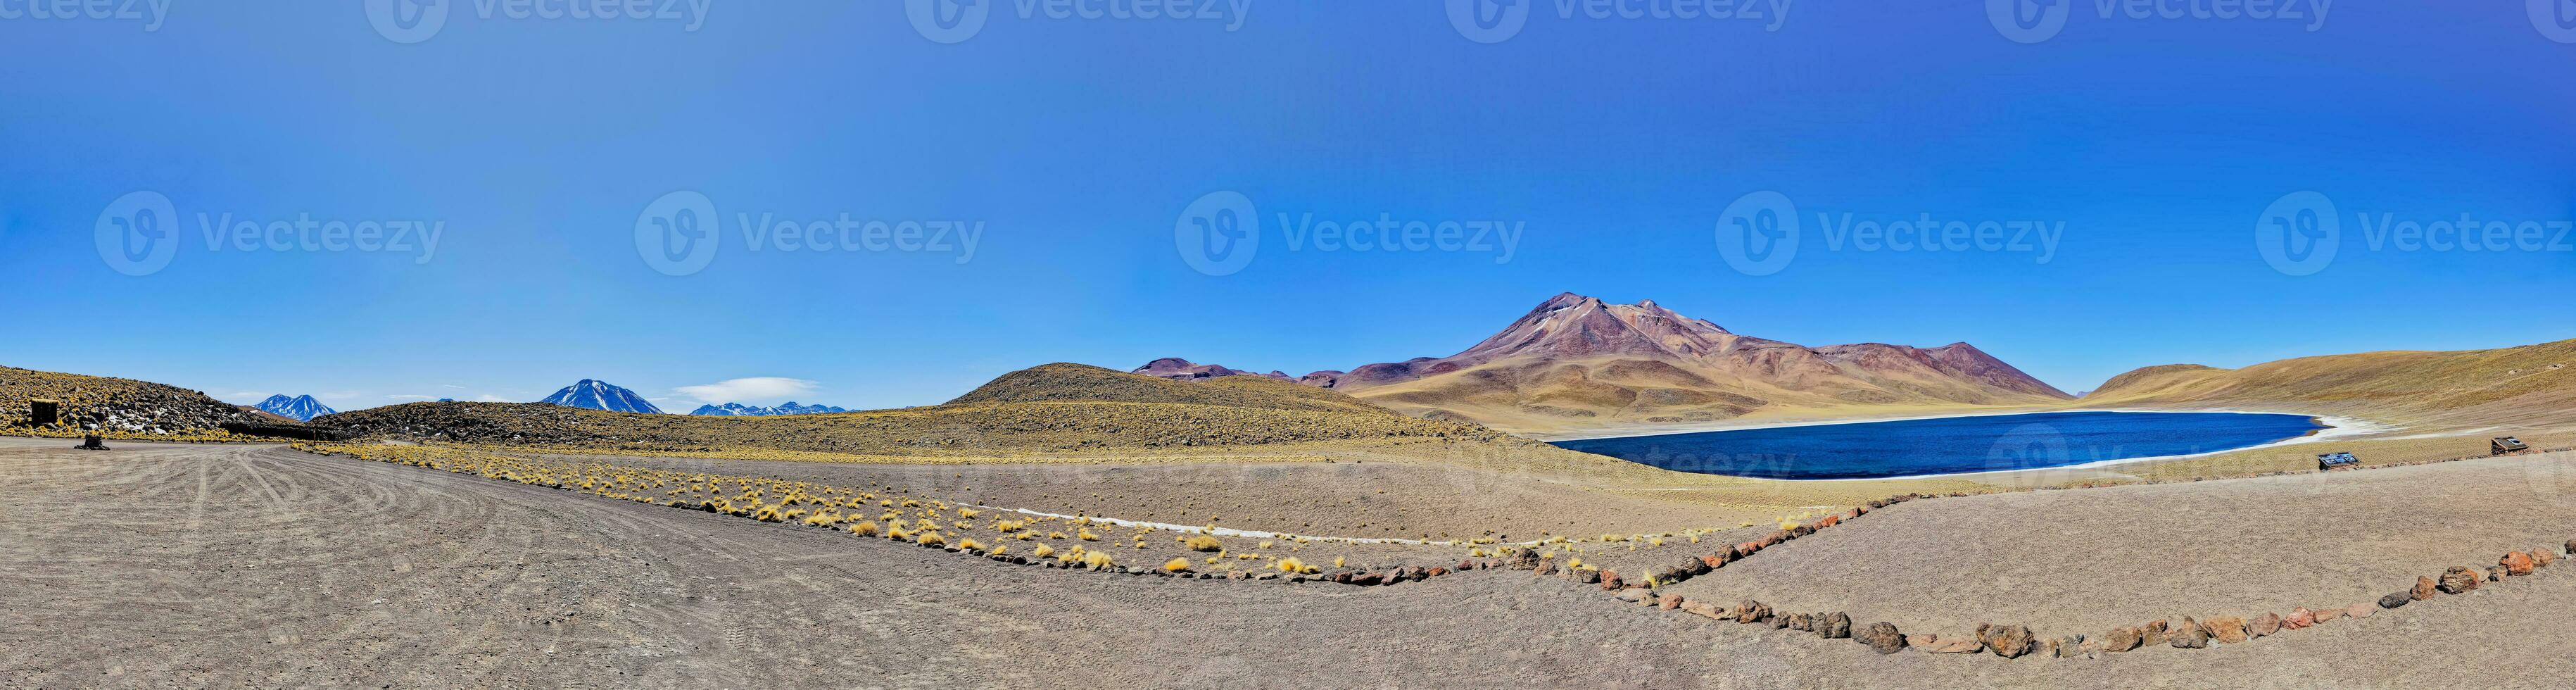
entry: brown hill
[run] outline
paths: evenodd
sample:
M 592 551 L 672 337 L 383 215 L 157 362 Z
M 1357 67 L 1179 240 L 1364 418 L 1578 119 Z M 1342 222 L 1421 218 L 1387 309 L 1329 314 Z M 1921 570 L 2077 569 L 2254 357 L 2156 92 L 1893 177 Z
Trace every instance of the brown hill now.
M 995 456 L 1093 450 L 1255 446 L 1323 441 L 1421 439 L 1516 445 L 1527 443 L 1476 425 L 1405 417 L 1334 392 L 1250 377 L 1199 386 L 1085 366 L 1058 364 L 1009 374 L 951 403 L 933 407 L 785 417 L 723 417 L 613 413 L 540 404 L 418 403 L 339 413 L 315 421 L 379 438 L 431 440 L 558 449 L 693 452 L 752 449 L 877 456 Z
M 257 418 L 236 406 L 213 399 L 202 392 L 142 381 L 0 367 L 0 433 L 69 436 L 93 429 L 114 438 L 159 438 L 221 436 L 220 423 L 253 421 Z M 60 401 L 59 424 L 45 429 L 31 426 L 29 401 L 37 399 Z
M 2444 427 L 2477 428 L 2498 425 L 2522 425 L 2555 428 L 2576 427 L 2576 339 L 2521 347 L 2471 351 L 2392 351 L 2289 359 L 2230 370 L 2196 365 L 2172 365 L 2144 368 L 2113 378 L 2081 401 L 2086 407 L 2259 408 L 2325 414 L 2342 414 L 2426 423 Z
M 1931 349 L 1873 343 L 1816 348 L 1736 334 L 1714 323 L 1681 315 L 1650 301 L 1625 306 L 1570 293 L 1551 298 L 1497 334 L 1456 355 L 1314 373 L 1297 379 L 1301 384 L 1337 390 L 1406 414 L 1473 421 L 1509 431 L 1546 434 L 1647 425 L 1676 425 L 1751 417 L 1860 415 L 1922 410 L 2058 404 L 2072 397 L 1964 342 Z M 1161 359 L 1139 371 L 1188 372 L 1187 380 L 1227 381 L 1233 369 Z

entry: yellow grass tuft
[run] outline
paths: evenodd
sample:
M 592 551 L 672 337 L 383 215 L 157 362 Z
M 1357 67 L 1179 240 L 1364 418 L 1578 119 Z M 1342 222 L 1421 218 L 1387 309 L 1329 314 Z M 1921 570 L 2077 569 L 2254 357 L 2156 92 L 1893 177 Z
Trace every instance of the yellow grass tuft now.
M 1190 566 L 1188 559 L 1184 558 L 1176 558 L 1163 565 L 1163 571 L 1175 573 L 1182 572 L 1188 570 Z
M 956 545 L 961 549 L 972 551 L 979 551 L 983 550 L 983 546 L 971 538 L 964 538 Z
M 1343 557 L 1336 557 L 1333 563 L 1334 568 L 1341 568 L 1346 567 L 1345 558 Z
M 862 521 L 852 525 L 848 530 L 856 536 L 865 537 L 874 537 L 879 535 L 880 531 L 879 525 L 875 522 L 871 521 Z
M 1211 536 L 1201 535 L 1186 539 L 1183 544 L 1191 550 L 1202 552 L 1214 552 L 1223 550 L 1222 542 Z
M 1043 559 L 1053 556 L 1056 552 L 1051 546 L 1042 544 L 1037 547 L 1033 553 L 1034 558 Z
M 1087 529 L 1079 530 L 1079 538 L 1083 541 L 1098 541 L 1102 538 L 1097 534 Z
M 960 518 L 971 519 L 979 516 L 981 512 L 970 508 L 965 508 L 961 507 L 958 511 Z
M 1283 572 L 1299 574 L 1315 574 L 1321 570 L 1307 565 L 1297 558 L 1292 557 L 1279 560 L 1274 567 Z
M 934 532 L 926 532 L 919 535 L 915 540 L 917 544 L 924 546 L 942 546 L 946 543 L 943 536 Z

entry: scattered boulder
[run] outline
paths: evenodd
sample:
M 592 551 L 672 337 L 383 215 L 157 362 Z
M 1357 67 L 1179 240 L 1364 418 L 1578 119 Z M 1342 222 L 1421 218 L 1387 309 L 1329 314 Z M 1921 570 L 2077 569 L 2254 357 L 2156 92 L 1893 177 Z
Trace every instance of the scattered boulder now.
M 2169 622 L 2164 620 L 2158 620 L 2150 623 L 2142 628 L 2142 645 L 2147 646 L 2166 644 L 2169 631 Z
M 2241 617 L 2215 617 L 2203 622 L 2202 626 L 2209 638 L 2223 644 L 2241 644 L 2252 639 L 2247 622 Z
M 2576 557 L 2576 539 L 2571 539 L 2566 543 L 2564 548 L 2565 554 L 2572 557 Z
M 2533 573 L 2537 566 L 2532 558 L 2528 554 L 2518 551 L 2507 554 L 2500 560 L 2500 564 L 2509 576 L 2527 576 Z
M 2381 608 L 2394 610 L 2402 607 L 2415 600 L 2414 596 L 2408 592 L 2400 592 L 2383 597 L 2378 603 Z
M 2112 631 L 2105 639 L 2105 651 L 2116 653 L 2128 652 L 2137 649 L 2143 645 L 2144 639 L 2144 632 L 2138 627 L 2122 627 Z
M 1932 654 L 1977 654 L 1985 651 L 1985 645 L 1977 639 L 1964 636 L 1956 639 L 1943 638 L 1928 645 L 1922 646 L 1923 651 Z
M 1736 621 L 1743 624 L 1751 624 L 1764 621 L 1773 617 L 1773 611 L 1768 605 L 1752 600 L 1744 600 L 1734 610 L 1734 616 Z
M 1530 569 L 1538 576 L 1544 576 L 1559 574 L 1559 568 L 1552 558 L 1544 561 Z
M 2434 579 L 2430 577 L 2420 577 L 2410 592 L 2410 598 L 2415 601 L 2422 601 L 2430 599 L 2439 591 L 2438 586 Z
M 1669 611 L 1679 609 L 1685 601 L 1683 596 L 1676 594 L 1664 594 L 1658 598 L 1658 605 L 1660 609 Z
M 1880 654 L 1894 654 L 1907 648 L 1909 643 L 1896 626 L 1890 623 L 1880 622 L 1871 625 L 1853 639 L 1867 645 Z
M 2504 566 L 2500 565 L 2487 569 L 2486 574 L 2486 582 L 2500 582 L 2504 580 L 2506 576 L 2506 570 Z
M 1785 622 L 1788 629 L 1806 632 L 1814 631 L 1814 617 L 1810 614 L 1798 613 L 1800 614 L 1791 614 L 1785 617 Z
M 1825 615 L 1817 627 L 1816 631 L 1823 639 L 1848 639 L 1852 637 L 1852 621 L 1847 614 L 1837 612 Z
M 1680 608 L 1683 612 L 1707 618 L 1718 620 L 1728 620 L 1727 612 L 1717 605 L 1699 601 L 1685 601 Z
M 2180 649 L 2204 649 L 2209 645 L 2210 636 L 2197 621 L 2186 617 L 2168 635 L 2169 642 L 2172 647 Z
M 1643 601 L 1648 597 L 1648 591 L 1642 588 L 1636 588 L 1632 589 L 1624 589 L 1620 591 L 1614 596 L 1620 600 L 1635 603 Z
M 2535 567 L 2548 567 L 2557 561 L 2560 558 L 2547 549 L 2534 549 L 2529 552 L 2534 561 Z
M 1983 646 L 2006 658 L 2018 658 L 2028 654 L 2036 648 L 2036 640 L 2032 632 L 2025 626 L 1981 626 L 1976 636 Z
M 2346 610 L 2339 608 L 2330 608 L 2320 611 L 2314 611 L 2313 616 L 2315 623 L 2322 624 L 2342 619 Z
M 2479 572 L 2466 567 L 2452 567 L 2438 581 L 2437 588 L 2441 593 L 2457 595 L 2478 589 L 2480 578 Z
M 2352 619 L 2370 618 L 2375 615 L 2377 608 L 2370 603 L 2357 603 L 2344 609 L 2344 617 Z
M 1730 554 L 1723 552 L 1718 554 L 1698 557 L 1708 568 L 1713 570 L 1722 567 L 1727 564 Z
M 2300 630 L 2316 626 L 2316 613 L 2304 607 L 2297 609 L 2288 617 L 2283 620 L 2282 629 L 2291 631 Z
M 1623 589 L 1623 583 L 1616 571 L 1602 568 L 1599 572 L 1599 583 L 1604 591 L 1615 591 Z

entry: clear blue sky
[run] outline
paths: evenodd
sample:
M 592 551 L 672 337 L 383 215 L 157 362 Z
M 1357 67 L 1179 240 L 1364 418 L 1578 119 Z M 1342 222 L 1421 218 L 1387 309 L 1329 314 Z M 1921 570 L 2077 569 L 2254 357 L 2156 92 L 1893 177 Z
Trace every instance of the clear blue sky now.
M 1164 355 L 1295 373 L 1460 351 L 1558 291 L 1657 302 L 1748 334 L 1808 344 L 1972 342 L 2069 391 L 2146 364 L 2231 365 L 2352 350 L 2481 348 L 2576 338 L 2576 251 L 2371 248 L 2360 219 L 2567 222 L 2576 207 L 2576 44 L 2554 42 L 2518 3 L 2337 3 L 2325 21 L 2101 18 L 2083 1 L 2058 35 L 2033 45 L 2005 39 L 1979 2 L 1791 4 L 1786 20 L 1595 19 L 1537 0 L 1520 30 L 1495 44 L 1469 41 L 1438 2 L 1254 2 L 1241 21 L 1028 18 L 1005 0 L 961 43 L 929 41 L 898 2 L 707 2 L 704 20 L 516 18 L 461 0 L 424 41 L 397 43 L 355 3 L 175 2 L 156 26 L 140 19 L 31 17 L 22 0 L 1 5 L 0 94 L 0 364 L 162 381 L 246 402 L 267 392 L 312 393 L 345 410 L 432 396 L 533 401 L 582 377 L 612 381 L 683 410 L 697 404 L 680 388 L 759 376 L 814 381 L 797 399 L 859 408 L 938 403 L 1004 371 L 1060 360 L 1127 368 Z M 976 251 L 750 251 L 736 216 L 981 223 Z M 2040 221 L 2065 228 L 2053 254 L 1834 249 L 1826 222 L 1864 220 Z M 1289 247 L 1292 220 L 1505 221 L 1523 233 L 1511 251 L 1358 252 Z M 204 220 L 443 222 L 435 252 L 208 248 Z M 1719 250 L 1719 218 L 1739 197 L 1764 190 L 1794 201 L 1804 225 L 1795 261 L 1766 276 L 1733 269 Z M 2257 249 L 2256 221 L 2283 195 L 2313 189 L 2334 202 L 2341 249 L 2313 276 L 2277 271 Z M 1197 198 L 1226 190 L 1254 203 L 1262 244 L 1241 272 L 1211 277 L 1182 259 L 1174 227 Z M 649 204 L 677 190 L 711 199 L 719 253 L 699 271 L 669 276 L 644 259 L 635 227 Z M 158 269 L 126 276 L 96 228 L 112 204 L 138 191 L 170 200 L 176 249 Z

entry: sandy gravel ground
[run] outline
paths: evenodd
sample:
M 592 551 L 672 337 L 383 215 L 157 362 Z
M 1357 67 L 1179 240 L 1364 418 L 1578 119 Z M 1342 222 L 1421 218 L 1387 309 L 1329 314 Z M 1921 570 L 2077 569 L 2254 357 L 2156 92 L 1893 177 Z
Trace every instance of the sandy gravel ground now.
M 1789 610 L 1843 610 L 1858 617 L 1928 625 L 1930 631 L 1972 630 L 1978 622 L 2025 624 L 2045 634 L 2089 634 L 2168 617 L 2260 614 L 2370 602 L 2454 566 L 2489 567 L 2506 552 L 2542 548 L 2558 551 L 2576 534 L 2576 453 L 2348 472 L 2069 491 L 2044 491 L 1913 502 L 1791 544 L 1676 588 L 1687 596 L 1725 597 L 1740 592 L 1767 592 Z
M 2559 569 L 2448 601 L 2258 644 L 2196 652 L 2160 650 L 2091 662 L 1875 654 L 1858 645 L 1644 610 L 1548 580 L 1497 570 L 1390 588 L 1174 581 L 1007 567 L 909 547 L 397 466 L 313 457 L 273 448 L 127 445 L 107 455 L 58 450 L 62 442 L 0 439 L 0 668 L 0 687 L 218 686 L 1001 687 L 1005 686 L 1290 687 L 1482 686 L 1716 688 L 2197 687 L 2546 688 L 2576 672 L 2563 609 L 2576 598 L 2576 570 Z M 1890 576 L 1955 577 L 1902 559 L 1936 559 L 1980 536 L 1931 528 L 1948 500 L 1909 505 L 1755 558 L 1787 561 L 1873 530 L 1916 530 L 1928 540 L 1891 553 Z M 2418 511 L 2464 515 L 2445 535 L 2471 537 L 2487 504 L 2435 498 Z M 2182 527 L 2209 519 L 2185 510 L 2150 510 L 2135 518 Z M 2454 465 L 2426 470 L 2406 486 L 2419 490 L 2453 482 Z M 2245 548 L 2210 552 L 2260 568 Z M 2065 511 L 2083 502 L 2059 500 L 2033 510 Z M 1996 607 L 2023 596 L 2020 590 L 1981 601 Z M 2087 540 L 2063 548 L 2127 549 Z M 2350 553 L 2420 558 L 2384 548 Z M 2044 581 L 2081 585 L 2082 573 Z

